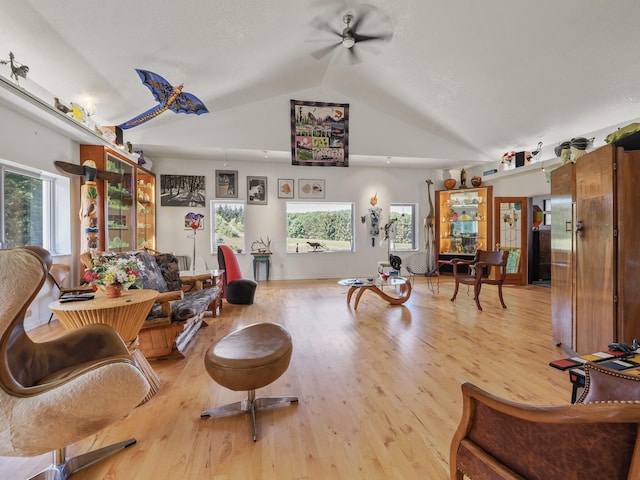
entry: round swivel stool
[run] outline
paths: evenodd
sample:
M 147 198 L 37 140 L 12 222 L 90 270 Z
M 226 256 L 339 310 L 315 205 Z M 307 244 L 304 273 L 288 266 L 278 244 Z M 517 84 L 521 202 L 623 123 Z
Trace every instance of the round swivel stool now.
M 253 431 L 253 441 L 257 441 L 256 420 L 256 410 L 298 402 L 298 398 L 294 396 L 255 398 L 255 390 L 274 382 L 287 370 L 292 353 L 292 341 L 289 332 L 282 326 L 272 323 L 258 323 L 247 326 L 229 334 L 217 341 L 205 354 L 205 368 L 214 381 L 224 387 L 236 391 L 248 391 L 248 398 L 244 400 L 202 412 L 201 417 L 219 417 L 250 412 Z

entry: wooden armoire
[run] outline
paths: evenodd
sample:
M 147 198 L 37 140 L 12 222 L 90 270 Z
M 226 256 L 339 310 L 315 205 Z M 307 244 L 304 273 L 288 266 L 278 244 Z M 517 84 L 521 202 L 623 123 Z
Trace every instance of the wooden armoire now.
M 640 151 L 628 150 L 612 145 L 606 145 L 579 158 L 575 164 L 562 165 L 551 173 L 552 231 L 552 324 L 554 340 L 568 352 L 583 354 L 604 350 L 611 341 L 632 343 L 634 338 L 640 339 L 640 187 Z

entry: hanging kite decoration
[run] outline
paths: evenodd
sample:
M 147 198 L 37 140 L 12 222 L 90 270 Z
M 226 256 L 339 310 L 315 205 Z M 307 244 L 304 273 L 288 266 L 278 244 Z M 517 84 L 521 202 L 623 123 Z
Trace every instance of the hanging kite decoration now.
M 120 129 L 128 129 L 139 125 L 159 115 L 168 109 L 178 113 L 195 114 L 200 115 L 209 111 L 202 101 L 195 96 L 189 93 L 182 92 L 183 84 L 174 87 L 161 76 L 147 70 L 135 69 L 142 81 L 151 91 L 154 97 L 159 104 L 143 113 L 119 125 Z

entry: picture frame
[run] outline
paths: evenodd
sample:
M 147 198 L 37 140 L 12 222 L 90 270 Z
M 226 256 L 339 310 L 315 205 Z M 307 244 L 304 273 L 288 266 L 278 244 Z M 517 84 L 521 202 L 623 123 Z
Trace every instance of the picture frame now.
M 278 179 L 278 198 L 294 198 L 294 179 Z
M 325 179 L 299 179 L 298 188 L 298 198 L 325 199 Z
M 349 167 L 349 104 L 343 103 L 309 102 L 311 101 L 290 100 L 291 145 L 292 165 L 311 166 L 326 166 Z
M 162 174 L 160 177 L 160 206 L 177 207 L 204 207 L 206 198 L 205 175 L 168 175 Z
M 266 205 L 267 203 L 267 176 L 247 176 L 247 204 Z
M 215 170 L 215 198 L 238 198 L 238 171 L 226 170 Z

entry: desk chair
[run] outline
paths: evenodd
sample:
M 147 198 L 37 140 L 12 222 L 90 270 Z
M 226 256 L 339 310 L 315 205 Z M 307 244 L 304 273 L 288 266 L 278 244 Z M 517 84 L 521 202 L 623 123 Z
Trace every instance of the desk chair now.
M 48 274 L 49 278 L 53 281 L 54 286 L 57 288 L 59 293 L 58 298 L 60 298 L 66 294 L 75 294 L 90 293 L 94 291 L 90 285 L 81 285 L 73 287 L 65 287 L 64 284 L 70 273 L 71 269 L 69 265 L 56 263 L 51 265 Z M 50 323 L 53 317 L 53 313 L 52 312 L 47 323 Z
M 451 301 L 455 301 L 459 288 L 459 284 L 473 285 L 474 289 L 474 297 L 478 310 L 482 311 L 482 307 L 479 300 L 479 295 L 483 284 L 498 285 L 498 290 L 499 298 L 503 308 L 507 308 L 503 300 L 502 287 L 506 277 L 506 269 L 509 251 L 501 251 L 491 252 L 489 251 L 477 250 L 473 260 L 456 259 L 452 259 L 453 271 L 455 283 L 455 287 Z M 491 272 L 492 267 L 496 267 L 497 271 L 494 277 L 490 276 L 486 276 L 485 267 Z M 467 272 L 463 270 L 462 266 L 467 266 Z
M 51 341 L 35 343 L 24 330 L 24 315 L 46 280 L 51 257 L 43 248 L 0 250 L 0 330 L 0 456 L 34 456 L 53 451 L 54 463 L 49 468 L 32 478 L 51 480 L 64 480 L 73 474 L 135 443 L 133 438 L 68 459 L 66 457 L 66 446 L 96 433 L 125 416 L 139 404 L 149 389 L 149 384 L 132 359 L 123 341 L 111 327 L 103 324 L 95 324 L 69 332 Z

